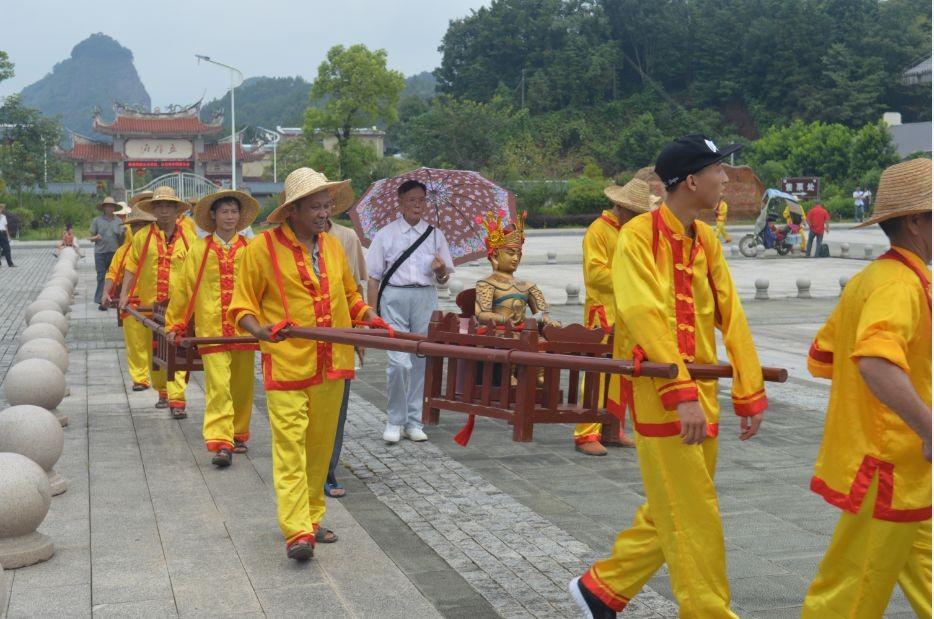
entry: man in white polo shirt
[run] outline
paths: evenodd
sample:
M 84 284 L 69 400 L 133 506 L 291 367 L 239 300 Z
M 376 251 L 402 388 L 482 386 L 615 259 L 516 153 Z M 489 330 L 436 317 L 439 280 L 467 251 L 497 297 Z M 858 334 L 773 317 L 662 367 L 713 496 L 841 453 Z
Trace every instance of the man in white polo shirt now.
M 5 204 L 0 203 L 0 255 L 6 260 L 8 267 L 13 267 L 17 266 L 12 261 L 11 250 L 9 242 L 9 230 L 7 217 L 4 212 L 5 210 Z
M 401 216 L 377 232 L 366 256 L 368 278 L 368 301 L 393 328 L 414 333 L 426 334 L 431 315 L 438 305 L 435 283 L 445 283 L 454 269 L 448 244 L 442 231 L 429 225 L 422 217 L 427 206 L 427 188 L 417 180 L 407 180 L 400 185 L 398 193 Z M 427 437 L 422 429 L 421 415 L 424 379 L 424 360 L 408 353 L 388 352 L 389 364 L 387 368 L 388 395 L 387 414 L 389 418 L 382 438 L 388 443 L 397 443 L 402 435 L 413 441 L 426 441 Z

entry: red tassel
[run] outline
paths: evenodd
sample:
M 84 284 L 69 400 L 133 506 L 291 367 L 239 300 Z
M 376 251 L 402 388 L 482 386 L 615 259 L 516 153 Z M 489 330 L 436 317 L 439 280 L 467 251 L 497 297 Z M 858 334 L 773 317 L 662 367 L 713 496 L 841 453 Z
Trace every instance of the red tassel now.
M 476 416 L 471 414 L 462 429 L 454 436 L 453 440 L 462 447 L 466 447 L 472 435 L 473 429 L 474 429 Z

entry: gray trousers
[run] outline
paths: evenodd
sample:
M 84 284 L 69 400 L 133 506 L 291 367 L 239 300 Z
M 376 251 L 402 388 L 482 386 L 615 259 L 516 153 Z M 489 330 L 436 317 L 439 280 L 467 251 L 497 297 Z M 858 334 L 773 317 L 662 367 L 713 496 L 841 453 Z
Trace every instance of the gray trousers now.
M 387 407 L 388 423 L 392 425 L 421 429 L 422 425 L 421 419 L 424 383 L 425 360 L 412 354 L 390 351 L 387 369 L 387 387 L 388 398 Z M 437 293 L 434 286 L 419 288 L 402 288 L 386 286 L 381 299 L 381 315 L 393 328 L 418 334 L 426 334 L 432 313 L 437 307 Z
M 341 452 L 348 405 L 351 380 L 346 378 L 343 397 L 339 414 L 338 422 L 334 444 L 326 481 L 332 484 L 337 484 L 335 472 L 339 462 Z

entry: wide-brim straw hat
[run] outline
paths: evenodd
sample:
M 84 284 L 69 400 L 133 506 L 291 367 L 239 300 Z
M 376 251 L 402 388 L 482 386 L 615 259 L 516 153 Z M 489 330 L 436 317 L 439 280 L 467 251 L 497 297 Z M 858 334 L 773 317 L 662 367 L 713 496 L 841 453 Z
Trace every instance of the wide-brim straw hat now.
M 154 204 L 161 202 L 166 202 L 174 204 L 179 213 L 183 212 L 190 207 L 189 203 L 185 200 L 178 197 L 174 189 L 168 186 L 162 186 L 154 189 L 151 197 L 138 202 L 137 207 L 151 214 Z
M 216 222 L 211 216 L 211 206 L 218 200 L 225 198 L 234 198 L 240 203 L 240 215 L 237 227 L 238 231 L 246 229 L 254 222 L 260 211 L 260 206 L 257 200 L 247 193 L 235 190 L 224 190 L 207 195 L 200 199 L 193 208 L 193 218 L 197 226 L 207 232 L 214 232 L 216 228 Z
M 643 180 L 634 178 L 622 186 L 616 185 L 610 185 L 604 189 L 604 193 L 607 198 L 616 205 L 636 213 L 641 213 L 650 211 L 660 199 L 651 193 L 649 184 Z
M 125 224 L 140 223 L 154 223 L 157 221 L 156 217 L 147 212 L 135 207 L 131 207 L 128 215 L 124 221 Z
M 129 215 L 131 211 L 130 207 L 129 207 L 125 201 L 118 201 L 117 204 L 120 208 L 113 214 L 120 216 Z
M 884 170 L 881 176 L 877 192 L 873 216 L 854 228 L 861 228 L 890 219 L 919 213 L 932 212 L 932 160 L 921 158 L 898 163 Z
M 128 204 L 131 208 L 136 206 L 140 202 L 148 199 L 152 196 L 153 192 L 151 191 L 143 191 L 131 197 Z
M 274 224 L 282 223 L 288 215 L 291 205 L 303 198 L 322 191 L 329 191 L 335 203 L 331 214 L 345 212 L 353 202 L 353 194 L 350 184 L 350 180 L 336 181 L 329 181 L 325 175 L 310 168 L 304 167 L 295 170 L 288 175 L 285 180 L 284 199 L 279 206 L 267 216 L 267 221 Z
M 121 206 L 110 196 L 106 196 L 104 200 L 97 204 L 97 208 L 103 212 L 104 206 L 109 205 L 114 206 L 116 211 Z

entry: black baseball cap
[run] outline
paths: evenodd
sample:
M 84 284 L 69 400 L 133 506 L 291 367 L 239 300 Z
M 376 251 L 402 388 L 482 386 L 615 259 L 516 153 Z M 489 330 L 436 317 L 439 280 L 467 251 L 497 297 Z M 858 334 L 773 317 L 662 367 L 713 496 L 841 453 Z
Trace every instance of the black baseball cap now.
M 669 143 L 663 148 L 656 161 L 654 170 L 668 190 L 685 179 L 688 175 L 696 173 L 708 166 L 719 162 L 742 148 L 742 144 L 730 144 L 721 149 L 711 140 L 700 134 L 691 134 L 680 137 Z

